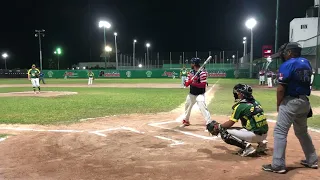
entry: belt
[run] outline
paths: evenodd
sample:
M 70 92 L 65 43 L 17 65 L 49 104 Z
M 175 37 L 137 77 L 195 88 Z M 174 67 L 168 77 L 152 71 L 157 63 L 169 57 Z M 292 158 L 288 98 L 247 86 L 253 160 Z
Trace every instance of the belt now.
M 254 133 L 254 134 L 262 136 L 263 135 L 267 133 L 255 132 Z
M 306 97 L 306 95 L 289 95 L 289 97 L 297 98 Z

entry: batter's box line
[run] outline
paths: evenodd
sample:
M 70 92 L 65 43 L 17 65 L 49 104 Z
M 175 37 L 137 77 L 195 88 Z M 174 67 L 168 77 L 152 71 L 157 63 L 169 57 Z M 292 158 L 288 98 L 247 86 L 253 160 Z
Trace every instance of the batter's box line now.
M 5 138 L 0 138 L 0 142 L 1 142 L 7 139 L 7 137 L 3 137 Z
M 179 141 L 165 137 L 161 136 L 153 136 L 155 137 L 163 140 L 172 141 L 173 143 L 169 145 L 170 147 L 179 145 L 183 145 L 185 143 L 181 141 Z
M 128 127 L 120 127 L 116 128 L 112 128 L 103 130 L 94 131 L 92 132 L 88 132 L 90 133 L 105 137 L 108 135 L 104 134 L 103 133 L 103 132 L 118 131 L 124 130 L 140 134 L 145 134 L 145 132 L 140 131 L 136 129 Z M 171 147 L 179 145 L 183 145 L 184 143 L 184 142 L 176 140 L 161 136 L 153 136 L 155 137 L 162 140 L 172 141 L 173 143 L 168 145 Z
M 162 129 L 164 129 L 180 133 L 191 136 L 207 140 L 218 140 L 219 137 L 217 136 L 210 137 L 197 134 L 189 132 L 179 130 L 165 127 L 159 125 L 165 124 L 176 123 L 178 122 L 176 121 L 169 121 L 165 122 L 155 123 L 147 124 L 150 126 Z
M 144 132 L 139 131 L 133 128 L 128 127 L 124 127 L 124 126 L 122 127 L 112 128 L 103 130 L 93 131 L 92 131 L 88 133 L 94 134 L 105 137 L 108 135 L 104 134 L 102 133 L 104 132 L 117 131 L 124 130 L 140 134 L 144 134 Z

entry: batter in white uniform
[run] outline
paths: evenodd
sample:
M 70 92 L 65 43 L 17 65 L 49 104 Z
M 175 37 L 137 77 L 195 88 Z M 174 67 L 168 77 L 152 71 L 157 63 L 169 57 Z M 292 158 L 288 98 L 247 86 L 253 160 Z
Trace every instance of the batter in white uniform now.
M 189 126 L 190 125 L 190 121 L 189 120 L 192 108 L 196 102 L 201 112 L 205 119 L 207 125 L 211 122 L 212 122 L 211 117 L 206 105 L 205 101 L 205 97 L 204 95 L 206 91 L 207 75 L 207 73 L 203 71 L 199 71 L 201 72 L 191 81 L 192 78 L 200 68 L 200 59 L 198 58 L 192 58 L 191 61 L 191 69 L 192 69 L 189 74 L 185 83 L 186 88 L 190 85 L 190 92 L 187 97 L 186 100 L 185 107 L 185 111 L 183 120 L 183 124 L 181 127 Z

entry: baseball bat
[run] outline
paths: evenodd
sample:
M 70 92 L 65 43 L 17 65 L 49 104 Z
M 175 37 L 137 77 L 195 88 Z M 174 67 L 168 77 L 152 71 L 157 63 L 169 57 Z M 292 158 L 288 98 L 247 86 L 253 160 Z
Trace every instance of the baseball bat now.
M 188 87 L 196 76 L 200 73 L 201 69 L 202 71 L 204 67 L 212 58 L 212 56 L 209 56 L 207 59 L 199 69 L 196 73 L 191 79 L 190 81 L 189 79 L 188 83 L 187 81 L 185 86 Z
M 212 56 L 209 56 L 207 59 L 199 69 L 196 74 L 192 77 L 191 82 L 194 78 L 195 77 L 201 72 L 199 71 L 202 71 L 204 67 L 212 58 Z

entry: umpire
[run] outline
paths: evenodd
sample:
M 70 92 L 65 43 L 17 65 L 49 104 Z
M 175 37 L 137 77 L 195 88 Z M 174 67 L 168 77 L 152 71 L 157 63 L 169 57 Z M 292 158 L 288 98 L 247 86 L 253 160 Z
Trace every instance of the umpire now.
M 44 73 L 41 71 L 39 75 L 40 83 L 42 81 L 43 84 L 46 84 L 44 80 Z
M 312 72 L 312 68 L 309 61 L 306 59 L 301 57 L 301 45 L 292 41 L 281 46 L 275 57 L 279 57 L 284 61 L 279 70 L 279 76 L 278 78 L 279 84 L 277 88 L 277 105 L 278 117 L 274 132 L 274 148 L 272 164 L 264 165 L 262 166 L 262 170 L 277 173 L 286 173 L 285 153 L 286 149 L 288 131 L 293 123 L 294 131 L 301 145 L 306 159 L 299 163 L 306 167 L 316 169 L 318 168 L 318 158 L 311 138 L 308 133 L 307 122 L 307 118 L 312 116 L 312 112 L 308 97 L 306 96 L 310 96 L 310 84 Z

